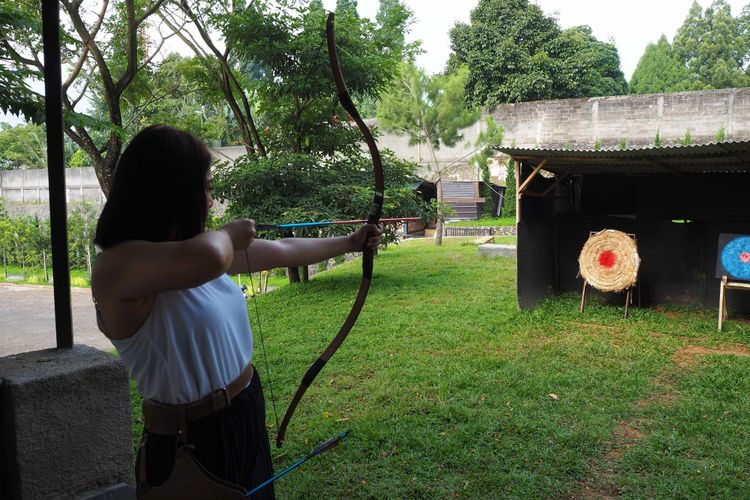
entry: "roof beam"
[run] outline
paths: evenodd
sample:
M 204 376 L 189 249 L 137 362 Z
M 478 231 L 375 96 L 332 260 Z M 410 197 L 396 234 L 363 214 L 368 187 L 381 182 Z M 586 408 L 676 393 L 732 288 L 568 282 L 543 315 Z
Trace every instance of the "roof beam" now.
M 547 162 L 548 160 L 545 158 L 537 165 L 529 176 L 525 180 L 521 185 L 518 190 L 519 196 L 528 186 Z

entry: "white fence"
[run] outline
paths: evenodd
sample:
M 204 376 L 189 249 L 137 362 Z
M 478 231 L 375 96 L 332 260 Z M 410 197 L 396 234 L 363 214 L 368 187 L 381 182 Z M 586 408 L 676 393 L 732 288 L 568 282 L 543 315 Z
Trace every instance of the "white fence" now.
M 0 171 L 0 196 L 6 203 L 20 203 L 27 204 L 42 203 L 49 203 L 49 184 L 48 173 L 46 169 L 33 169 L 31 170 L 18 170 Z M 105 198 L 101 190 L 93 167 L 65 168 L 66 182 L 66 199 L 68 203 L 81 202 L 85 201 L 100 204 L 104 202 Z

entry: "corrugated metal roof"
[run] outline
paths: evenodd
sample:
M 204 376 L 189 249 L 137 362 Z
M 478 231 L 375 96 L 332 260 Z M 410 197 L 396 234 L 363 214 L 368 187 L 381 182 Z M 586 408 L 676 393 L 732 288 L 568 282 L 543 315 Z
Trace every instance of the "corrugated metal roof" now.
M 536 166 L 546 159 L 543 169 L 555 173 L 585 174 L 594 173 L 630 174 L 681 173 L 750 173 L 750 141 L 736 141 L 734 142 L 720 142 L 699 145 L 631 148 L 622 150 L 617 149 L 597 150 L 586 149 L 582 150 L 558 149 L 500 147 L 496 149 L 520 161 Z

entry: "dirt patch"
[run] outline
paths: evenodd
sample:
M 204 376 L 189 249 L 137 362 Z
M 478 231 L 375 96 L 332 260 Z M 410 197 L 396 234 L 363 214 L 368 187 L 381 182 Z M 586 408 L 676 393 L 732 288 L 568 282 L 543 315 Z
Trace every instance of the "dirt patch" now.
M 746 357 L 750 355 L 750 350 L 747 346 L 740 344 L 734 344 L 712 348 L 690 345 L 679 349 L 673 354 L 672 359 L 675 364 L 679 367 L 689 367 L 698 362 L 701 356 L 710 355 L 729 355 Z
M 585 500 L 611 500 L 619 497 L 619 491 L 613 490 L 609 490 L 605 488 L 594 488 L 584 483 L 581 486 L 581 491 L 576 495 L 570 498 Z
M 613 433 L 613 437 L 609 447 L 604 453 L 600 462 L 593 465 L 589 478 L 581 482 L 579 491 L 571 497 L 575 499 L 611 499 L 619 497 L 620 491 L 615 485 L 615 476 L 612 471 L 615 463 L 621 460 L 626 451 L 634 446 L 645 437 L 644 433 L 636 427 L 637 420 L 628 421 L 622 420 L 617 423 Z
M 637 403 L 638 406 L 642 408 L 654 405 L 668 406 L 672 404 L 677 400 L 677 396 L 672 392 L 666 389 L 665 391 L 654 394 L 648 398 L 642 400 Z
M 633 426 L 632 423 L 625 421 L 619 421 L 614 433 L 618 443 L 627 446 L 631 446 L 644 437 L 643 432 Z
M 616 486 L 613 470 L 616 463 L 620 461 L 626 452 L 646 437 L 639 427 L 639 418 L 619 421 L 615 427 L 611 441 L 598 463 L 592 464 L 589 477 L 585 480 L 579 483 L 579 490 L 570 498 L 579 499 L 611 499 L 619 497 L 620 492 Z M 750 356 L 750 347 L 740 344 L 729 344 L 715 347 L 705 347 L 689 345 L 679 349 L 672 355 L 672 360 L 678 368 L 689 369 L 700 361 L 701 357 L 707 355 L 717 355 Z M 674 384 L 672 378 L 675 373 L 673 369 L 659 374 L 656 379 L 656 392 L 635 404 L 641 408 L 653 405 L 670 405 L 677 399 L 677 395 L 673 392 Z M 596 328 L 598 325 L 580 324 L 581 327 Z M 653 331 L 650 336 L 658 337 L 663 335 Z M 609 329 L 613 327 L 602 327 L 602 329 Z

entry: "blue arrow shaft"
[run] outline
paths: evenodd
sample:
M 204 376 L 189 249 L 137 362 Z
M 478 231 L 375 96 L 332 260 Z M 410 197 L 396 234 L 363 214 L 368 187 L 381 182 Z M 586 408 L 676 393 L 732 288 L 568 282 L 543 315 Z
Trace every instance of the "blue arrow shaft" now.
M 300 459 L 285 469 L 249 491 L 244 496 L 248 497 L 264 488 L 303 464 L 308 460 L 334 447 L 352 431 L 346 431 L 322 443 L 304 457 Z

